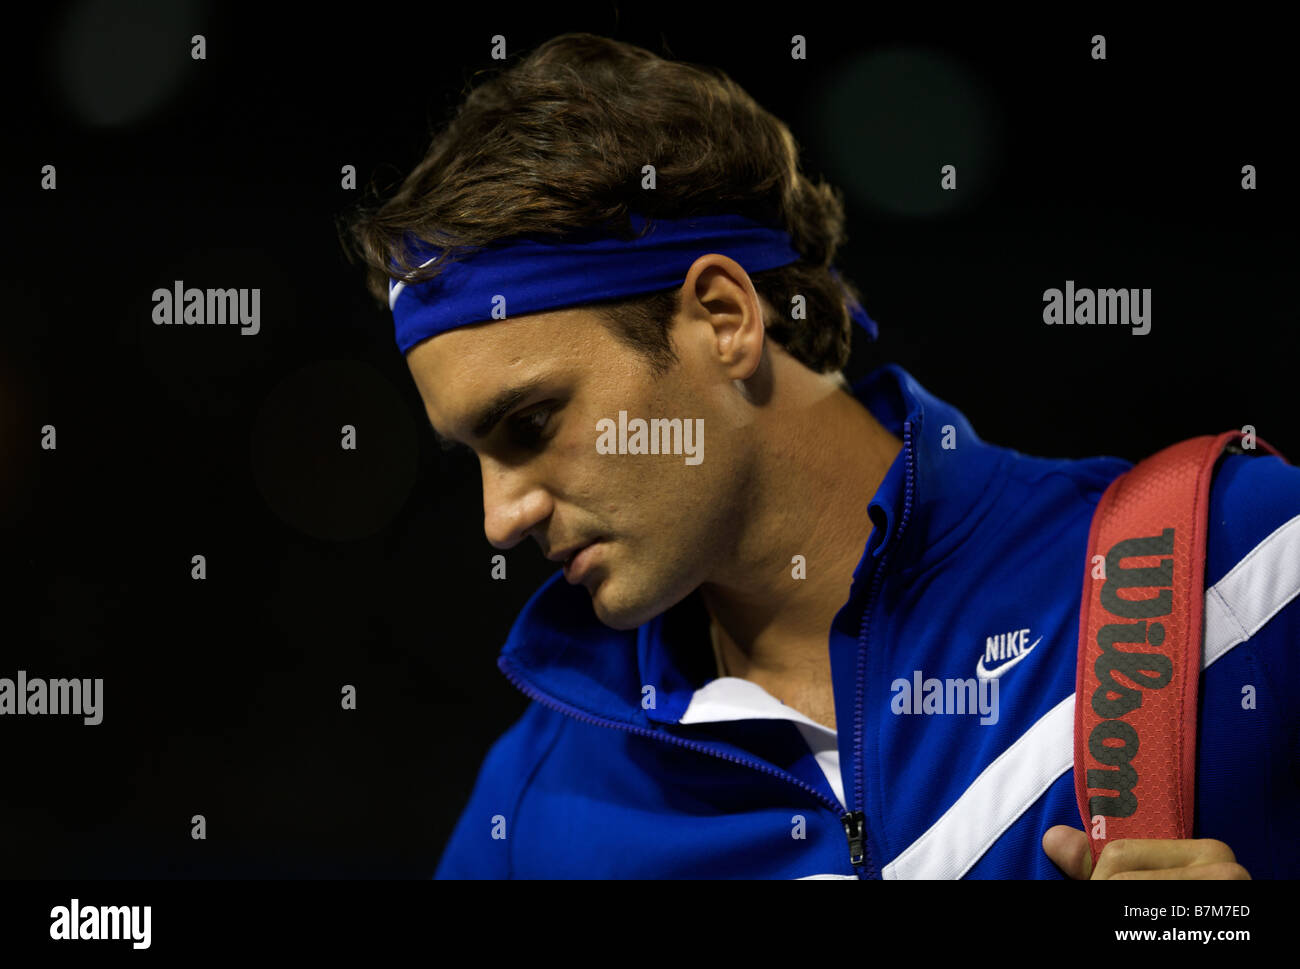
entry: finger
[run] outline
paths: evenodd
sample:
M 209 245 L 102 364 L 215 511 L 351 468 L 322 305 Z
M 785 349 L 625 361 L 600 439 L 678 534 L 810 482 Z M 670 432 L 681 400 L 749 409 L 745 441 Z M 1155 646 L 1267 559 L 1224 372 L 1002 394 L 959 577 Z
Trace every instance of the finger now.
M 1156 870 L 1138 870 L 1122 871 L 1110 876 L 1108 880 L 1251 880 L 1249 873 L 1244 867 L 1235 862 L 1224 862 Z
M 1067 877 L 1078 880 L 1088 880 L 1092 872 L 1091 855 L 1088 837 L 1084 832 L 1066 825 L 1058 825 L 1046 830 L 1042 840 L 1042 848 L 1048 856 Z
M 1109 879 L 1122 871 L 1149 871 L 1236 862 L 1235 856 L 1227 844 L 1213 839 L 1120 839 L 1106 844 L 1100 855 L 1093 877 L 1097 879 Z

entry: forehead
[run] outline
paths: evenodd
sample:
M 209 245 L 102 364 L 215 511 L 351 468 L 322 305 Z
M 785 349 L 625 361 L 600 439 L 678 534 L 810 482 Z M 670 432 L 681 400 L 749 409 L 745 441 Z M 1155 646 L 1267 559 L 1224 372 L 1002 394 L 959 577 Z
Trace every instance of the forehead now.
M 432 421 L 440 431 L 450 431 L 473 410 L 502 393 L 535 379 L 573 374 L 596 363 L 612 346 L 612 340 L 595 311 L 588 309 L 562 309 L 461 327 L 425 340 L 408 351 L 405 358 Z

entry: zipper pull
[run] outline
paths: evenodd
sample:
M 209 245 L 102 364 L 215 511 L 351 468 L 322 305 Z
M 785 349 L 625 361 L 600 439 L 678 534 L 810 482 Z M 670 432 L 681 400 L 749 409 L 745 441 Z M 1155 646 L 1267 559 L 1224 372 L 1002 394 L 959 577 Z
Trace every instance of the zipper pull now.
M 851 865 L 858 866 L 864 863 L 865 835 L 865 814 L 861 810 L 846 813 L 842 816 L 841 821 L 848 839 Z

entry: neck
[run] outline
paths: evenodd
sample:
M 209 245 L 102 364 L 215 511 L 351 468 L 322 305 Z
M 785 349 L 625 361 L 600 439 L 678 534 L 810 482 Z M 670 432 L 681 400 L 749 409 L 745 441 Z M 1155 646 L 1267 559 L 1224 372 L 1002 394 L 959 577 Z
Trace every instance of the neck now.
M 764 408 L 761 457 L 742 530 L 725 562 L 699 590 L 711 617 L 726 673 L 766 684 L 829 685 L 828 637 L 831 621 L 847 599 L 853 576 L 872 530 L 867 506 L 903 444 L 848 393 L 838 375 L 810 375 L 792 360 L 777 368 L 773 397 Z

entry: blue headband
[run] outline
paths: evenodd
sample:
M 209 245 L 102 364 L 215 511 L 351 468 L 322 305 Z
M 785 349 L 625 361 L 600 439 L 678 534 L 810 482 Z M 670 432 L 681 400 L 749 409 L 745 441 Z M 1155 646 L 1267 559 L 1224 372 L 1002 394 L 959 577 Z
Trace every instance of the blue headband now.
M 788 265 L 802 258 L 785 232 L 736 215 L 701 216 L 677 220 L 647 219 L 633 214 L 630 221 L 639 233 L 648 220 L 653 226 L 644 236 L 626 241 L 606 236 L 581 241 L 545 242 L 528 237 L 491 244 L 459 260 L 452 260 L 437 277 L 410 285 L 389 279 L 389 303 L 394 315 L 397 343 L 403 354 L 425 338 L 466 325 L 589 303 L 641 295 L 679 286 L 697 257 L 714 251 L 728 255 L 752 274 Z M 844 298 L 852 318 L 875 340 L 879 329 L 859 303 L 844 289 Z M 417 240 L 416 255 L 439 252 Z M 838 272 L 831 266 L 831 273 L 838 282 Z M 423 266 L 439 258 L 435 253 Z

